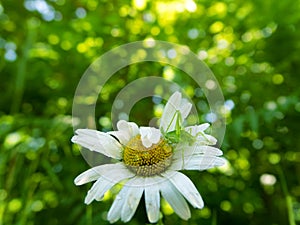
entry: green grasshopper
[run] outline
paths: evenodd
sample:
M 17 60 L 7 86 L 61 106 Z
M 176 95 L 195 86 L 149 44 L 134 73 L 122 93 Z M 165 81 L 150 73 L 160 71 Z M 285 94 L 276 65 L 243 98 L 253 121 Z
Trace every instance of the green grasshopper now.
M 170 145 L 174 147 L 180 142 L 186 142 L 190 145 L 191 145 L 195 142 L 196 138 L 197 137 L 195 137 L 186 131 L 182 129 L 181 128 L 182 121 L 181 114 L 179 110 L 177 110 L 174 114 L 167 129 L 163 133 L 164 136 L 167 140 Z M 175 130 L 170 132 L 167 131 L 169 130 L 171 125 L 176 118 L 176 121 Z M 183 165 L 185 164 L 184 161 L 184 151 L 182 148 L 182 155 Z
M 182 122 L 181 114 L 179 110 L 177 110 L 174 114 L 166 131 L 162 131 L 163 134 L 166 139 L 171 146 L 174 147 L 179 143 L 182 142 L 188 143 L 189 146 L 192 146 L 196 141 L 198 136 L 202 135 L 201 136 L 208 141 L 210 140 L 205 136 L 206 135 L 202 132 L 199 132 L 194 136 L 190 133 L 189 132 L 184 130 L 181 126 Z M 169 130 L 171 125 L 176 118 L 176 121 L 175 130 L 170 132 L 167 131 Z M 184 151 L 182 148 L 182 154 L 183 166 L 184 164 Z
M 192 145 L 196 139 L 196 137 L 195 137 L 188 132 L 182 129 L 181 128 L 182 119 L 181 118 L 181 114 L 179 110 L 177 110 L 174 114 L 166 131 L 163 132 L 163 133 L 169 144 L 177 144 L 182 141 L 187 142 L 190 144 L 188 145 Z M 171 125 L 176 118 L 176 121 L 175 130 L 170 132 L 167 131 L 169 130 Z

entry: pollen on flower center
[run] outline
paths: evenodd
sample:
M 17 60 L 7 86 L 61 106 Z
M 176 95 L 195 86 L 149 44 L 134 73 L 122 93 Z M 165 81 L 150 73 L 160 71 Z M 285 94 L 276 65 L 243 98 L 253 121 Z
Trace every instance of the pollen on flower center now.
M 172 148 L 165 140 L 161 139 L 157 144 L 153 144 L 151 147 L 147 148 L 142 144 L 141 137 L 139 134 L 130 140 L 127 144 L 124 149 L 124 154 L 123 156 L 124 162 L 127 167 L 138 175 L 143 176 L 152 176 L 160 173 L 166 170 L 166 169 L 171 163 L 172 152 Z

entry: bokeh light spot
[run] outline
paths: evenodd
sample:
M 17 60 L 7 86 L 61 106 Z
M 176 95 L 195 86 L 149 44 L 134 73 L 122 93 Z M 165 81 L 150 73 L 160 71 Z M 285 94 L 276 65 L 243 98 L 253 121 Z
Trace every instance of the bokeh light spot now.
M 254 207 L 251 203 L 247 202 L 243 204 L 243 211 L 248 214 L 252 214 L 254 211 Z
M 205 83 L 205 85 L 208 89 L 212 90 L 216 88 L 216 83 L 212 80 L 207 80 Z
M 153 26 L 155 27 L 152 27 L 150 31 L 153 36 L 157 36 L 160 32 L 160 28 L 157 26 Z
M 84 18 L 86 15 L 87 14 L 85 9 L 81 7 L 80 7 L 76 9 L 75 13 L 78 19 L 79 18 Z
M 196 3 L 192 0 L 186 0 L 185 3 L 185 7 L 187 11 L 191 12 L 195 12 L 197 10 L 197 6 Z
M 63 50 L 67 50 L 66 51 L 71 49 L 72 48 L 72 44 L 69 40 L 65 40 L 61 42 L 61 47 Z
M 224 24 L 220 21 L 218 21 L 214 23 L 209 27 L 210 32 L 213 33 L 217 33 L 223 30 L 224 26 Z
M 54 45 L 58 44 L 60 40 L 58 36 L 54 34 L 50 34 L 49 36 L 48 34 L 48 42 L 53 45 Z
M 4 142 L 4 146 L 7 148 L 13 147 L 14 146 L 20 142 L 23 140 L 21 139 L 23 139 L 21 134 L 17 132 L 9 134 L 8 134 L 5 139 Z
M 217 119 L 217 115 L 216 114 L 211 112 L 211 113 L 206 114 L 205 118 L 206 120 L 207 121 L 211 123 L 215 122 Z
M 16 199 L 12 199 L 9 203 L 8 205 L 8 209 L 9 211 L 14 213 L 20 211 L 20 210 L 22 207 L 22 203 L 20 199 L 14 198 Z
M 43 209 L 44 205 L 42 201 L 38 200 L 37 200 L 33 202 L 31 206 L 32 211 L 37 212 L 41 211 Z
M 300 112 L 300 102 L 299 102 L 295 104 L 295 110 L 298 112 Z
M 208 14 L 209 16 L 213 16 L 218 15 L 219 17 L 223 17 L 226 16 L 227 12 L 227 5 L 223 2 L 217 2 L 213 4 L 208 10 Z
M 163 71 L 163 77 L 168 80 L 173 80 L 175 76 L 175 72 L 174 71 L 170 66 L 166 66 Z
M 188 37 L 191 39 L 195 39 L 199 36 L 199 32 L 198 29 L 194 28 L 192 30 L 191 28 L 188 32 Z
M 259 139 L 255 139 L 254 141 L 253 139 L 252 145 L 255 149 L 259 149 L 258 150 L 263 148 L 264 144 L 264 142 L 263 141 Z
M 269 101 L 264 104 L 265 108 L 271 111 L 275 110 L 277 107 L 277 105 L 275 101 Z
M 104 128 L 110 128 L 111 126 L 111 119 L 108 117 L 100 117 L 99 122 L 100 125 Z
M 271 153 L 271 155 L 270 153 L 268 159 L 271 164 L 278 164 L 280 162 L 281 158 L 279 154 L 275 153 Z
M 145 0 L 133 0 L 132 3 L 132 4 L 135 8 L 139 10 L 143 10 L 145 9 L 147 5 L 147 1 Z
M 14 51 L 16 50 L 8 49 L 5 53 L 4 57 L 5 57 L 6 60 L 12 62 L 16 60 L 17 56 L 16 52 Z
M 232 207 L 231 203 L 230 202 L 230 201 L 225 200 L 221 202 L 220 207 L 223 211 L 230 211 Z
M 260 181 L 262 185 L 269 186 L 271 186 L 275 184 L 277 180 L 275 176 L 271 174 L 262 174 L 260 177 Z
M 204 60 L 207 59 L 208 55 L 208 54 L 205 50 L 201 50 L 198 52 L 198 56 L 200 60 Z
M 199 215 L 203 218 L 207 219 L 211 217 L 211 210 L 207 207 L 205 207 L 199 211 Z
M 273 83 L 277 85 L 279 85 L 283 83 L 284 81 L 284 77 L 280 74 L 275 74 L 274 76 L 273 74 L 272 81 Z

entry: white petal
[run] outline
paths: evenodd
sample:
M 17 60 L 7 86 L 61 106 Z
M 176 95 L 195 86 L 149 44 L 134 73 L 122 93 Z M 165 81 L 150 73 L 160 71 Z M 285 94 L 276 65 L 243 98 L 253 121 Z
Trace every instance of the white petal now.
M 202 170 L 206 170 L 214 167 L 218 167 L 223 165 L 226 163 L 225 159 L 216 156 L 208 155 L 194 155 L 188 159 L 182 160 L 182 158 L 176 159 L 172 162 L 172 164 L 170 168 L 174 170 L 184 170 L 182 169 L 189 170 L 197 170 L 201 171 Z
M 182 195 L 196 208 L 202 208 L 204 207 L 204 203 L 201 196 L 195 186 L 189 178 L 183 174 L 175 171 L 176 172 L 168 172 L 161 174 L 164 176 L 168 178 Z
M 119 142 L 109 135 L 109 134 L 101 132 L 95 130 L 85 129 L 79 129 L 75 131 L 76 135 L 72 137 L 71 141 L 74 143 L 81 145 L 81 146 L 89 149 L 89 150 L 101 153 L 109 157 L 117 159 L 121 159 L 122 157 L 122 151 L 123 151 L 122 147 Z
M 126 198 L 125 203 L 122 209 L 121 216 L 121 220 L 124 222 L 128 222 L 133 216 L 136 210 L 142 196 L 144 189 L 145 188 L 139 187 L 130 187 L 126 194 Z
M 93 200 L 97 198 L 97 199 L 102 198 L 102 197 L 108 189 L 109 190 L 113 185 L 114 187 L 115 183 L 113 183 L 101 177 L 93 184 L 93 185 L 89 191 L 88 192 L 86 197 L 85 198 L 85 204 L 90 204 Z
M 108 180 L 114 181 L 126 178 L 134 177 L 136 174 L 132 172 L 126 167 L 124 163 L 121 162 L 119 163 L 114 164 L 115 166 L 109 170 L 105 170 L 101 175 Z
M 165 182 L 165 178 L 159 175 L 155 175 L 157 176 L 147 177 L 145 177 L 144 180 L 144 186 L 145 188 L 152 187 L 158 185 L 159 187 L 160 183 L 161 183 Z
M 152 142 L 147 138 L 142 138 L 142 142 L 143 146 L 146 146 L 144 147 L 148 148 L 152 146 Z
M 74 183 L 77 185 L 83 185 L 83 184 L 97 180 L 101 176 L 97 171 L 97 167 L 94 167 L 84 172 L 79 175 L 74 179 Z M 102 165 L 105 166 L 107 165 Z
M 144 189 L 143 186 L 143 179 L 135 177 L 128 181 L 123 187 L 116 197 L 108 213 L 108 214 L 107 218 L 109 222 L 113 223 L 120 219 L 120 217 L 123 222 L 127 222 L 131 219 L 135 212 L 138 205 Z
M 124 165 L 123 163 L 117 163 L 115 164 L 107 164 L 94 167 L 82 173 L 75 178 L 74 183 L 77 185 L 81 185 L 86 183 L 91 182 L 98 179 L 99 178 L 104 174 L 105 174 L 109 171 L 117 170 L 119 174 L 120 173 L 124 173 L 128 171 L 128 170 Z
M 180 92 L 176 92 L 169 98 L 168 102 L 167 102 L 162 115 L 160 123 L 160 129 L 161 129 L 165 132 L 170 132 L 174 130 L 175 129 L 176 119 L 177 118 L 174 118 L 176 111 L 180 109 L 179 108 L 181 103 L 181 94 Z
M 174 131 L 176 126 L 177 117 L 176 112 L 179 111 L 181 116 L 181 124 L 188 115 L 192 107 L 192 104 L 187 101 L 189 100 L 182 98 L 182 97 L 180 92 L 175 92 L 169 99 L 164 109 L 160 124 L 160 129 L 164 131 L 166 133 Z
M 135 175 L 126 169 L 126 170 L 113 169 L 109 171 L 105 171 L 105 172 L 102 177 L 101 177 L 94 183 L 92 187 L 88 192 L 87 197 L 86 195 L 85 202 L 86 204 L 90 204 L 94 199 L 100 200 L 102 198 L 106 191 L 107 191 L 117 183 L 125 179 L 135 176 Z
M 145 187 L 145 200 L 146 208 L 148 219 L 150 222 L 151 223 L 155 223 L 159 220 L 160 210 L 160 199 L 159 188 L 158 184 L 154 184 L 154 185 Z
M 173 159 L 182 159 L 183 156 L 185 161 L 186 160 L 187 160 L 194 155 L 198 155 L 203 154 L 208 155 L 219 156 L 220 156 L 224 153 L 219 149 L 211 146 L 203 145 L 199 145 L 195 144 L 191 146 L 187 145 L 178 146 L 175 150 L 174 152 Z
M 199 145 L 201 146 L 196 146 L 194 153 L 195 154 L 201 154 L 210 155 L 219 156 L 223 155 L 223 152 L 219 149 L 215 147 L 203 145 Z
M 159 142 L 161 135 L 161 134 L 160 130 L 155 128 L 151 128 L 152 134 L 151 132 L 151 136 L 150 138 L 151 142 L 155 144 Z
M 161 134 L 160 130 L 152 127 L 140 127 L 140 131 L 141 137 L 142 142 L 145 147 L 148 148 L 152 146 L 152 144 L 157 144 L 159 142 Z
M 185 200 L 180 193 L 174 186 L 170 181 L 166 180 L 166 182 L 161 183 L 160 187 L 162 196 L 163 196 L 173 209 L 176 214 L 178 214 L 178 216 L 185 220 L 188 220 L 190 217 L 191 216 L 189 208 Z
M 206 134 L 203 133 L 202 135 L 198 135 L 196 139 L 196 141 L 198 144 L 205 145 L 215 145 L 217 143 L 217 139 L 214 137 L 210 135 Z
M 209 123 L 205 123 L 203 124 L 192 126 L 185 127 L 184 130 L 190 133 L 191 135 L 196 136 L 197 133 L 200 132 L 204 132 L 210 125 Z
M 114 200 L 114 201 L 110 209 L 109 210 L 107 217 L 107 220 L 111 223 L 113 223 L 117 221 L 121 218 L 121 213 L 123 205 L 124 205 L 126 192 L 128 191 L 128 187 L 123 187 L 121 191 L 118 194 Z
M 106 170 L 110 170 L 115 167 L 117 167 L 120 165 L 118 164 L 104 164 L 106 165 L 97 166 L 90 169 L 80 174 L 75 178 L 74 183 L 77 185 L 82 185 L 93 181 L 96 180 L 101 177 L 101 176 Z
M 183 129 L 192 135 L 192 136 L 196 137 L 197 141 L 198 144 L 207 145 L 213 145 L 217 143 L 217 139 L 210 135 L 204 133 L 205 130 L 210 126 L 208 123 L 204 123 L 204 124 L 193 126 L 186 127 Z
M 222 166 L 226 163 L 225 159 L 218 157 L 206 155 L 202 155 L 204 156 L 200 156 L 194 157 L 190 160 L 188 162 L 186 166 L 185 164 L 185 169 L 190 170 L 194 169 L 199 170 L 205 170 L 216 167 Z
M 187 99 L 182 99 L 181 104 L 179 109 L 181 113 L 182 119 L 181 117 L 181 121 L 184 121 L 186 117 L 187 117 L 191 110 L 192 106 L 193 105 L 186 100 Z
M 109 131 L 111 132 L 106 132 L 109 134 L 117 138 L 120 143 L 124 145 L 126 145 L 130 139 L 129 135 L 127 135 L 129 134 L 123 131 Z
M 118 138 L 119 141 L 124 145 L 126 145 L 131 138 L 139 134 L 139 130 L 137 125 L 133 122 L 128 122 L 124 120 L 119 120 L 117 124 L 118 131 L 114 131 L 108 132 L 108 133 L 113 135 Z
M 124 120 L 120 120 L 119 122 L 118 120 L 117 126 L 118 130 L 123 131 L 125 131 L 131 135 L 132 137 L 137 135 L 138 133 L 139 135 L 139 130 L 137 125 L 133 122 L 128 122 Z

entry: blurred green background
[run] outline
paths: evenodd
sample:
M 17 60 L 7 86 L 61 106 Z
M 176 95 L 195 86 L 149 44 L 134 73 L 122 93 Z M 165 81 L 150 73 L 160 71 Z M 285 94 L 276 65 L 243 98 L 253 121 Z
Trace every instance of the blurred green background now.
M 83 0 L 54 0 L 18 1 L 6 0 L 0 2 L 0 91 L 0 225 L 67 224 L 91 225 L 96 224 L 109 224 L 105 219 L 113 198 L 110 191 L 103 202 L 94 202 L 87 207 L 83 201 L 90 184 L 78 187 L 73 184 L 73 179 L 81 172 L 89 168 L 80 153 L 79 148 L 69 141 L 73 134 L 71 112 L 74 93 L 82 74 L 97 57 L 113 48 L 126 43 L 151 38 L 186 45 L 210 67 L 220 84 L 226 100 L 224 114 L 227 118 L 227 129 L 222 148 L 228 163 L 224 168 L 201 172 L 187 172 L 203 196 L 206 205 L 203 210 L 192 209 L 192 218 L 188 221 L 182 221 L 163 203 L 161 224 L 269 224 L 273 225 L 300 224 L 300 140 L 299 136 L 300 114 L 300 0 L 228 0 L 224 1 L 204 0 L 197 1 L 189 0 L 164 1 L 160 0 L 109 1 Z M 199 109 L 201 122 L 208 120 L 209 108 L 205 97 L 192 80 L 187 79 L 187 75 L 171 67 L 157 63 L 142 63 L 121 69 L 104 87 L 98 98 L 96 121 L 99 130 L 111 130 L 110 112 L 113 100 L 119 91 L 131 80 L 151 75 L 163 77 L 179 84 L 193 100 Z M 154 103 L 149 98 L 136 105 L 131 121 L 145 124 L 155 113 Z M 146 224 L 143 206 L 128 224 Z

